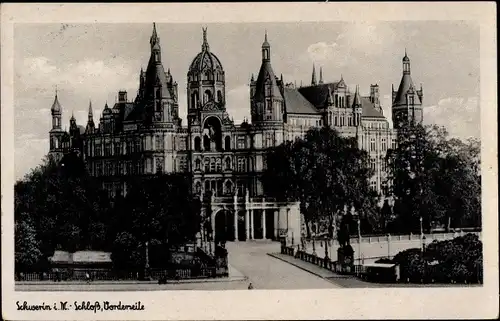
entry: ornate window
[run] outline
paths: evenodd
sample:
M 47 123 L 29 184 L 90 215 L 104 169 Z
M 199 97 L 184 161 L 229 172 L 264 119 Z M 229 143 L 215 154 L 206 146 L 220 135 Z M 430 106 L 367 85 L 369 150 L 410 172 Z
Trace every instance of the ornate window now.
M 370 158 L 370 167 L 374 172 L 376 169 L 376 159 L 374 158 Z
M 223 149 L 227 150 L 230 150 L 231 148 L 231 140 L 229 136 L 226 136 L 225 139 L 225 148 Z
M 215 172 L 216 166 L 216 160 L 213 156 L 210 160 L 210 172 Z
M 382 151 L 386 151 L 387 149 L 387 145 L 386 138 L 381 138 L 381 147 Z
M 233 192 L 233 185 L 231 181 L 229 180 L 228 179 L 225 183 L 224 188 L 224 194 L 232 194 Z
M 231 168 L 231 161 L 230 157 L 227 157 L 225 160 L 225 170 L 230 170 Z
M 237 168 L 240 173 L 241 172 L 245 172 L 246 170 L 245 158 L 240 157 L 239 159 L 238 157 Z
M 217 100 L 220 104 L 221 103 L 223 102 L 222 93 L 220 90 L 218 91 L 217 92 Z
M 221 158 L 217 158 L 216 161 L 216 171 L 219 172 L 222 170 Z
M 375 138 L 372 137 L 370 140 L 370 151 L 375 151 L 376 149 L 376 143 Z
M 204 168 L 205 172 L 209 172 L 210 168 L 210 160 L 209 158 L 205 158 L 204 161 Z
M 195 162 L 195 170 L 200 170 L 201 168 L 201 161 L 200 159 L 196 159 Z
M 156 160 L 156 173 L 163 173 L 163 169 L 164 159 L 163 157 L 158 157 Z
M 198 180 L 195 184 L 195 193 L 197 194 L 201 193 L 201 182 L 199 181 Z
M 155 138 L 155 149 L 158 150 L 163 150 L 163 140 L 161 135 L 156 135 Z
M 195 151 L 200 151 L 201 149 L 201 138 L 199 137 L 195 137 L 194 142 L 194 147 Z
M 239 136 L 241 137 L 238 137 L 237 143 L 238 149 L 244 149 L 245 147 L 245 137 L 243 136 Z

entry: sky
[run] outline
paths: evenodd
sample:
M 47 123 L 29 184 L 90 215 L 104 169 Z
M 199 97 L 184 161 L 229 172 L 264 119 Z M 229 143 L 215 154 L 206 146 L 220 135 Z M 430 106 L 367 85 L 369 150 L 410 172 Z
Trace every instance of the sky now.
M 379 22 L 257 23 L 191 24 L 156 24 L 161 43 L 163 66 L 170 69 L 179 86 L 179 112 L 186 125 L 186 76 L 191 61 L 201 49 L 202 27 L 207 26 L 210 49 L 220 60 L 226 73 L 226 109 L 237 123 L 250 116 L 249 95 L 249 83 L 252 73 L 257 77 L 261 60 L 261 47 L 266 29 L 271 47 L 271 62 L 276 75 L 283 74 L 284 81 L 310 85 L 313 63 L 318 71 L 322 66 L 324 82 L 338 81 L 341 75 L 352 90 L 359 84 L 362 95 L 369 95 L 369 85 L 378 83 L 385 116 L 391 121 L 391 84 L 397 90 L 402 74 L 402 59 L 406 50 L 411 62 L 412 78 L 416 86 L 423 85 L 424 122 L 445 126 L 451 135 L 464 139 L 471 137 L 480 138 L 479 87 L 479 25 L 473 22 L 457 21 L 383 21 Z M 118 90 L 127 90 L 129 100 L 134 99 L 137 92 L 140 68 L 146 68 L 150 52 L 149 40 L 153 24 L 100 24 L 16 24 L 14 30 L 15 179 L 20 179 L 41 161 L 48 151 L 51 122 L 50 108 L 53 102 L 56 88 L 63 111 L 63 126 L 69 126 L 69 119 L 73 112 L 78 124 L 85 126 L 90 100 L 94 111 L 94 120 L 98 119 L 106 102 L 114 104 Z

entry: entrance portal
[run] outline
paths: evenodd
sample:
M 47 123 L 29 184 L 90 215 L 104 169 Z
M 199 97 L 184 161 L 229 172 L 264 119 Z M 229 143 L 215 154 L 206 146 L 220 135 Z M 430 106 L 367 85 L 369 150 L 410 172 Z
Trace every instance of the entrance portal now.
M 234 240 L 234 215 L 232 212 L 225 210 L 219 210 L 215 215 L 215 231 L 214 240 L 216 243 Z

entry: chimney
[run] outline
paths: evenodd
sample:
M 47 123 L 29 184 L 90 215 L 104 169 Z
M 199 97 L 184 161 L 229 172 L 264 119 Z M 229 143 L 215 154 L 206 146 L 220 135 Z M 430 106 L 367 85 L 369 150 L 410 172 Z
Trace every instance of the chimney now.
M 125 91 L 119 91 L 118 96 L 119 96 L 118 101 L 118 103 L 123 103 L 127 102 L 127 92 Z

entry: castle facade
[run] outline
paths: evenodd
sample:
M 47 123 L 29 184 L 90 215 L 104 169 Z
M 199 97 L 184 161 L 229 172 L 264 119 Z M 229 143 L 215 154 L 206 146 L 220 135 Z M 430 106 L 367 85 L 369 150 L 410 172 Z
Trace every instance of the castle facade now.
M 403 59 L 403 75 L 397 92 L 393 87 L 392 108 L 394 127 L 390 126 L 382 111 L 378 84 L 370 85 L 369 96 L 363 96 L 357 86 L 352 93 L 341 76 L 338 82 L 324 83 L 321 68 L 317 80 L 314 65 L 310 85 L 298 87 L 279 78 L 272 68 L 272 50 L 266 34 L 261 49 L 262 62 L 256 79 L 252 74 L 250 84 L 250 100 L 251 120 L 236 125 L 227 112 L 225 73 L 222 63 L 210 48 L 207 38 L 207 30 L 203 29 L 202 49 L 194 58 L 187 72 L 187 126 L 183 125 L 179 115 L 178 84 L 162 63 L 160 40 L 154 24 L 150 44 L 151 52 L 147 68 L 139 72 L 139 91 L 132 101 L 124 90 L 119 92 L 117 102 L 111 107 L 106 104 L 100 118 L 95 120 L 90 103 L 86 127 L 77 124 L 75 118 L 71 116 L 69 132 L 61 128 L 62 107 L 56 94 L 51 110 L 52 124 L 49 155 L 60 160 L 66 153 L 75 152 L 81 155 L 91 175 L 100 180 L 111 196 L 127 192 L 127 178 L 134 176 L 178 172 L 191 173 L 193 192 L 204 196 L 210 190 L 211 224 L 214 232 L 229 239 L 241 240 L 284 236 L 299 238 L 301 231 L 301 222 L 298 204 L 281 204 L 265 198 L 260 176 L 265 168 L 265 156 L 267 149 L 302 136 L 312 127 L 331 126 L 343 135 L 356 138 L 360 147 L 368 152 L 374 173 L 369 185 L 383 196 L 388 193 L 385 159 L 386 151 L 395 146 L 397 129 L 414 122 L 422 122 L 422 88 L 416 89 L 410 75 L 410 61 L 406 53 Z

